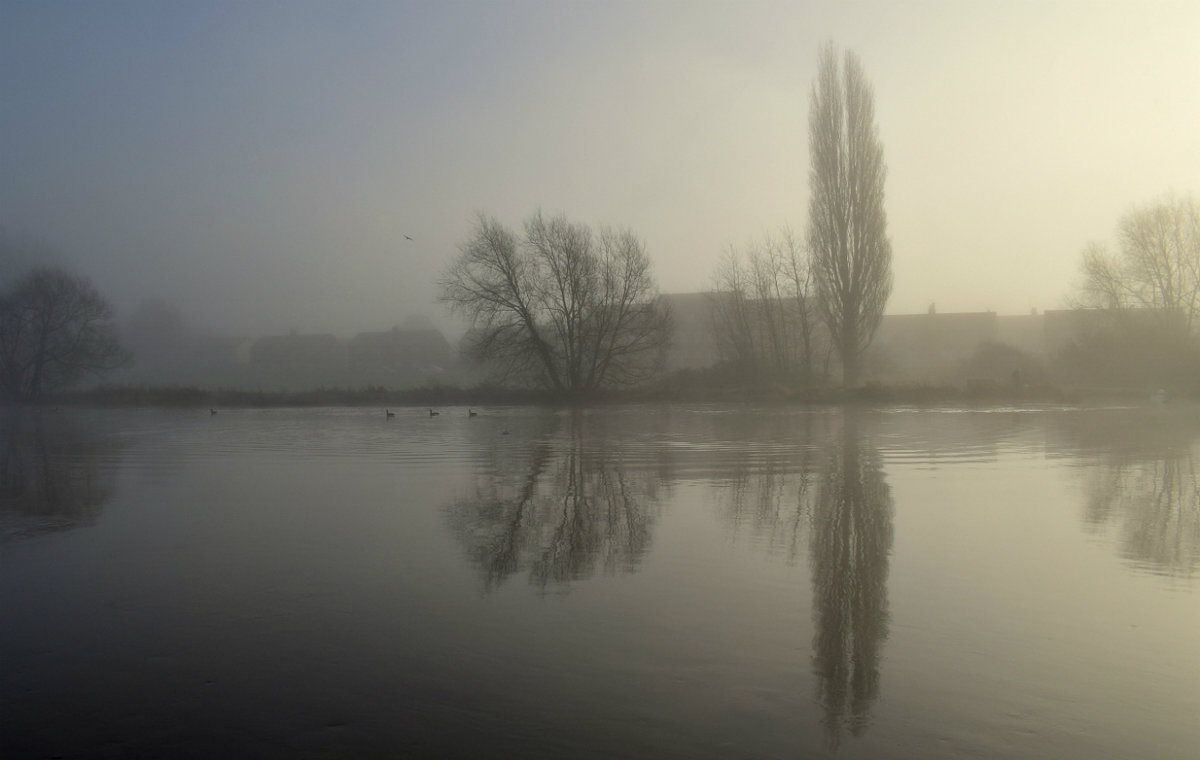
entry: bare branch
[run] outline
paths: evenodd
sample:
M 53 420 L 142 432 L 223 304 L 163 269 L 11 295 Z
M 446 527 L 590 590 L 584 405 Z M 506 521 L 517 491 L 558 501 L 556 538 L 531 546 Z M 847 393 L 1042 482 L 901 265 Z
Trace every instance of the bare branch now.
M 117 340 L 112 322 L 113 310 L 88 280 L 57 267 L 39 267 L 17 282 L 9 292 L 0 296 L 0 389 L 9 397 L 22 401 L 34 400 L 47 393 L 73 385 L 87 375 L 123 366 L 131 358 Z
M 582 394 L 607 386 L 643 381 L 660 368 L 670 336 L 670 318 L 650 274 L 650 262 L 640 240 L 631 231 L 602 229 L 597 236 L 585 225 L 570 222 L 563 216 L 547 217 L 539 210 L 525 221 L 522 241 L 493 219 L 479 216 L 473 235 L 440 280 L 441 299 L 471 320 L 473 332 L 470 344 L 476 357 L 488 362 L 499 380 L 542 384 L 559 391 Z

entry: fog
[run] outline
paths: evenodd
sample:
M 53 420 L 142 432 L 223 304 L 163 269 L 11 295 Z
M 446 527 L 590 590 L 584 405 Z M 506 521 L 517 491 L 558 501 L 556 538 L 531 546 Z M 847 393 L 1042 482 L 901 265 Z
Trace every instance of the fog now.
M 0 224 L 11 245 L 0 277 L 35 259 L 54 258 L 87 273 L 125 316 L 147 299 L 159 299 L 202 328 L 242 337 L 291 330 L 340 334 L 383 329 L 423 313 L 452 335 L 457 327 L 435 301 L 437 277 L 481 210 L 514 225 L 538 207 L 588 223 L 628 226 L 644 238 L 664 293 L 703 291 L 723 251 L 784 225 L 803 230 L 808 200 L 807 112 L 819 45 L 828 38 L 857 52 L 875 89 L 877 119 L 889 170 L 886 202 L 896 278 L 888 313 L 980 311 L 1019 313 L 1062 306 L 1076 278 L 1081 250 L 1089 240 L 1110 240 L 1120 215 L 1167 192 L 1200 192 L 1200 4 L 1182 3 L 533 3 L 6 3 L 0 6 Z

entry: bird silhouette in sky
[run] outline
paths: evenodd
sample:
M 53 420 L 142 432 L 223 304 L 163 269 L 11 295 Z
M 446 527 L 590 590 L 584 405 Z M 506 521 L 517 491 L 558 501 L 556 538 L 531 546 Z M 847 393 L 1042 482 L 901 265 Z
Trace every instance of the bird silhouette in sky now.
M 405 235 L 404 235 L 405 239 L 411 241 L 414 239 L 411 236 Z

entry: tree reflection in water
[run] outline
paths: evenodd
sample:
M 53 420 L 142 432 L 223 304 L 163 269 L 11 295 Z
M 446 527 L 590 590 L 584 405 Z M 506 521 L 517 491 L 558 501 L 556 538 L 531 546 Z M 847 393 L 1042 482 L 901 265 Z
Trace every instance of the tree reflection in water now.
M 1197 479 L 1197 444 L 1191 428 L 1181 429 L 1166 424 L 1142 432 L 1155 435 L 1150 444 L 1135 448 L 1108 446 L 1102 467 L 1093 470 L 1085 482 L 1085 521 L 1096 529 L 1112 524 L 1119 526 L 1122 553 L 1129 559 L 1164 574 L 1191 577 L 1200 569 L 1200 486 Z
M 0 515 L 3 519 L 2 533 L 6 536 L 22 536 L 92 524 L 115 492 L 113 469 L 99 466 L 99 461 L 106 452 L 102 439 L 82 423 L 78 424 L 66 416 L 34 410 L 17 409 L 2 413 L 3 439 L 0 444 Z
M 470 561 L 481 571 L 486 592 L 493 591 L 512 575 L 527 571 L 530 582 L 544 590 L 555 584 L 565 585 L 592 575 L 600 568 L 606 572 L 633 572 L 650 547 L 651 529 L 657 517 L 658 481 L 651 468 L 626 466 L 620 449 L 610 441 L 590 446 L 591 427 L 601 422 L 577 413 L 569 419 L 567 435 L 543 435 L 527 446 L 513 446 L 495 453 L 497 459 L 470 496 L 453 502 L 448 511 L 449 526 L 465 548 Z
M 775 423 L 785 422 L 789 425 L 775 434 L 791 443 L 786 449 L 765 455 L 746 445 L 726 454 L 721 475 L 729 486 L 720 492 L 719 508 L 723 518 L 732 525 L 735 533 L 748 532 L 752 540 L 772 552 L 784 554 L 790 564 L 804 555 L 806 530 L 810 517 L 811 494 L 826 454 L 830 415 L 805 414 L 788 419 L 775 419 Z
M 831 446 L 823 477 L 811 507 L 810 557 L 816 629 L 814 636 L 814 667 L 818 680 L 818 698 L 824 710 L 828 744 L 836 749 L 844 730 L 859 736 L 868 725 L 870 707 L 879 694 L 881 647 L 888 634 L 887 582 L 893 535 L 893 503 L 878 452 L 859 430 L 856 410 L 845 410 L 840 442 Z
M 749 529 L 755 541 L 794 560 L 804 549 L 803 539 L 806 535 L 812 582 L 814 627 L 812 662 L 828 745 L 836 750 L 845 731 L 860 736 L 869 725 L 869 712 L 879 693 L 882 646 L 888 635 L 887 583 L 893 536 L 893 502 L 879 453 L 857 410 L 849 407 L 838 416 L 802 416 L 790 431 L 793 443 L 788 461 L 745 461 L 736 471 L 726 492 L 730 500 L 720 508 L 737 530 Z

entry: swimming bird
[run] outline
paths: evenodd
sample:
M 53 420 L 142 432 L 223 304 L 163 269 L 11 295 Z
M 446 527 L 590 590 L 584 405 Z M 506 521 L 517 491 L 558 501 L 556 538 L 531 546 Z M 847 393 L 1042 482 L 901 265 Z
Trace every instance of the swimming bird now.
M 468 409 L 469 417 L 473 417 L 477 416 L 477 412 L 472 409 Z
M 389 408 L 388 410 L 385 410 L 387 420 L 395 417 L 395 413 L 391 412 Z
M 431 407 L 429 410 L 429 415 L 430 417 L 437 416 L 441 413 L 434 411 Z
M 210 416 L 214 416 L 218 413 L 217 412 L 214 408 L 210 408 Z
M 509 431 L 506 429 L 502 431 L 501 435 L 509 435 Z

